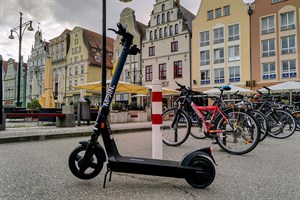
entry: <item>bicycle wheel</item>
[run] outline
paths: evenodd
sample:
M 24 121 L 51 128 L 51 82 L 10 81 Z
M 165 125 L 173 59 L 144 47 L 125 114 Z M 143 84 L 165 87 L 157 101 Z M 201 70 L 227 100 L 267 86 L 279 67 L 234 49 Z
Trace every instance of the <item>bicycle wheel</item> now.
M 268 134 L 273 137 L 275 138 L 282 139 L 289 137 L 295 132 L 296 128 L 296 122 L 294 117 L 289 113 L 283 110 L 277 110 L 274 112 L 270 112 L 266 114 L 266 118 L 268 122 L 269 128 Z
M 260 126 L 260 134 L 261 134 L 260 138 L 260 142 L 264 140 L 268 135 L 268 128 L 269 128 L 266 117 L 265 116 L 262 112 L 255 110 L 251 110 L 250 112 L 255 118 L 259 124 Z
M 191 126 L 191 123 L 188 116 L 185 111 L 173 108 L 167 110 L 163 112 L 162 117 L 163 127 L 163 143 L 169 146 L 178 146 L 185 142 L 187 139 L 189 135 Z
M 206 136 L 204 132 L 203 123 L 203 121 L 197 116 L 191 119 L 191 128 L 190 133 L 194 138 L 198 139 L 202 139 L 206 138 Z
M 300 111 L 295 111 L 297 112 L 293 112 L 292 114 L 295 119 L 296 123 L 296 130 L 300 130 Z
M 248 153 L 254 149 L 257 145 L 260 139 L 260 128 L 258 123 L 255 118 L 251 115 L 242 111 L 235 110 L 231 110 L 226 113 L 228 120 L 221 116 L 217 123 L 216 130 L 223 130 L 223 132 L 218 134 L 216 141 L 219 146 L 225 151 L 232 154 L 240 155 Z

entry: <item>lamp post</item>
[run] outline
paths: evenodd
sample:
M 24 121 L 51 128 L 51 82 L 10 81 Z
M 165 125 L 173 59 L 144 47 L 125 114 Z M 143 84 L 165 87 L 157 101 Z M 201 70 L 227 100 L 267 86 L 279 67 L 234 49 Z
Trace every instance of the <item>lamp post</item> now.
M 102 0 L 102 63 L 101 61 L 102 69 L 102 93 L 101 104 L 103 104 L 106 94 L 106 58 L 106 0 Z M 120 2 L 124 2 L 124 3 L 133 1 L 131 0 L 119 0 Z
M 22 24 L 22 17 L 23 13 L 21 11 L 20 14 L 20 24 L 19 26 L 12 29 L 11 30 L 11 34 L 9 37 L 9 39 L 14 39 L 13 33 L 14 31 L 17 35 L 19 40 L 19 59 L 18 74 L 17 91 L 17 101 L 16 106 L 18 107 L 22 106 L 20 104 L 20 87 L 21 69 L 21 52 L 22 40 L 24 33 L 26 29 L 30 31 L 34 31 L 33 27 L 32 26 L 32 21 L 28 21 Z M 18 31 L 20 32 L 17 32 Z
M 142 70 L 136 70 L 135 66 L 133 69 L 133 71 L 128 71 L 127 74 L 127 78 L 130 78 L 131 73 L 133 77 L 133 84 L 136 84 L 138 82 L 140 86 L 141 84 L 142 86 L 141 80 L 142 82 L 141 78 L 143 77 L 142 72 Z M 139 76 L 140 80 L 138 81 L 136 79 L 137 74 L 139 74 Z

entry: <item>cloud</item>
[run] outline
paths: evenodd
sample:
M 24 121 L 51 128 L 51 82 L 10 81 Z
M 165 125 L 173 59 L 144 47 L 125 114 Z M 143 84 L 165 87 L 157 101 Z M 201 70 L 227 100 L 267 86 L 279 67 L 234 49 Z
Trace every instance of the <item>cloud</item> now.
M 0 40 L 0 54 L 3 56 L 4 60 L 8 60 L 12 56 L 16 61 L 18 57 L 18 39 L 12 40 L 8 39 L 11 29 L 19 25 L 19 11 L 23 12 L 23 23 L 29 20 L 33 21 L 34 32 L 25 31 L 22 43 L 22 50 L 25 60 L 26 61 L 31 52 L 31 48 L 34 43 L 34 35 L 38 28 L 43 31 L 42 32 L 43 39 L 49 40 L 59 35 L 67 28 L 71 30 L 76 26 L 79 26 L 98 33 L 102 33 L 102 0 L 19 0 L 0 0 L 0 38 L 4 38 Z M 136 19 L 141 22 L 147 25 L 152 11 L 155 0 L 134 0 L 129 3 L 122 3 L 117 0 L 107 0 L 106 19 L 106 28 L 115 28 L 120 16 L 121 11 L 126 7 L 130 7 L 135 11 Z M 181 2 L 185 7 L 196 13 L 200 4 L 200 0 L 186 0 Z M 107 36 L 115 38 L 115 35 L 111 32 L 107 30 Z

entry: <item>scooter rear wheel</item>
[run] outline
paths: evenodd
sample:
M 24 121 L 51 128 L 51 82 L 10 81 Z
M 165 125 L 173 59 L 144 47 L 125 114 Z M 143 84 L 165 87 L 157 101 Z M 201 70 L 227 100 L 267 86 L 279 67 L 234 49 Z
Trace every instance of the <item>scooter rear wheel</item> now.
M 89 162 L 83 160 L 83 157 L 86 151 L 87 147 L 88 146 L 78 146 L 78 147 L 74 149 L 72 153 L 70 154 L 68 164 L 69 162 L 69 168 L 72 173 L 77 177 L 84 180 L 91 179 L 97 176 L 101 171 L 103 167 L 103 160 L 105 160 L 101 157 L 101 153 L 96 149 L 98 148 L 93 148 L 91 149 L 92 153 L 91 160 L 87 161 Z
M 197 157 L 193 159 L 192 159 L 188 166 L 198 168 L 198 169 L 194 171 L 195 172 L 189 175 L 189 176 L 185 178 L 186 180 L 192 187 L 201 189 L 205 188 L 211 184 L 214 180 L 215 176 L 215 168 L 213 164 L 208 158 L 204 157 Z

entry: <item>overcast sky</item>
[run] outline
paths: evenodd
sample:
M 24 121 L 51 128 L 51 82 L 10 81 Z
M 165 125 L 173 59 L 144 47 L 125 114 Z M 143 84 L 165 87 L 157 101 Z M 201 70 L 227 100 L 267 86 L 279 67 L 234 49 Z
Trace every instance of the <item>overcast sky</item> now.
M 25 31 L 22 42 L 22 54 L 26 63 L 27 59 L 31 52 L 31 48 L 34 43 L 34 35 L 38 28 L 42 30 L 43 38 L 47 41 L 59 35 L 66 28 L 72 30 L 76 25 L 84 28 L 102 34 L 102 0 L 0 0 L 0 53 L 5 61 L 13 57 L 18 62 L 18 42 L 17 35 L 13 34 L 16 39 L 12 40 L 8 38 L 11 29 L 19 25 L 20 11 L 23 13 L 23 23 L 32 19 L 34 31 Z M 119 21 L 120 13 L 125 7 L 130 7 L 135 11 L 136 19 L 144 24 L 148 24 L 155 0 L 134 0 L 129 3 L 123 3 L 118 0 L 107 0 L 107 28 L 116 28 L 116 23 Z M 198 11 L 201 0 L 181 0 L 181 6 L 182 5 L 196 15 L 197 11 Z M 107 31 L 107 36 L 115 38 L 115 35 Z

